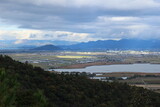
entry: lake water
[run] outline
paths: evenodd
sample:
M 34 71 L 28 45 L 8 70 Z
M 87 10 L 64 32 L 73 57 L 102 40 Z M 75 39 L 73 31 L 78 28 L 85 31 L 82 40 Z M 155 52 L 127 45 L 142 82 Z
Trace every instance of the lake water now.
M 95 73 L 102 72 L 106 72 L 104 73 L 111 72 L 138 72 L 153 73 L 160 73 L 160 64 L 120 64 L 118 65 L 106 65 L 94 66 L 90 66 L 85 68 L 75 69 L 54 69 L 55 71 L 64 72 L 92 72 L 90 73 L 97 72 Z

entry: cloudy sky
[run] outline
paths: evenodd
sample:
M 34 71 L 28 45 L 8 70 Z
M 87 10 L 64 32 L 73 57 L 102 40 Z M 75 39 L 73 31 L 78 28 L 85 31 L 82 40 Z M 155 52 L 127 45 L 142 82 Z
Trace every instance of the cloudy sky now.
M 99 40 L 118 39 L 127 38 L 150 39 L 160 39 L 160 0 L 0 0 L 0 40 L 17 40 L 15 44 L 21 43 L 24 39 L 33 40 L 61 40 L 83 42 Z

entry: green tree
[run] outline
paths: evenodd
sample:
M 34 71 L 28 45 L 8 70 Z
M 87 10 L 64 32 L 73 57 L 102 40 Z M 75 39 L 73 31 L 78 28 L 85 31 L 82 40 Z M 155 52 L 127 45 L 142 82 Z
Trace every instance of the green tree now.
M 35 105 L 34 103 L 33 107 L 47 107 L 47 99 L 44 95 L 42 91 L 38 89 L 34 94 L 34 96 L 33 94 L 35 101 Z
M 16 99 L 16 91 L 19 85 L 18 82 L 17 82 L 15 77 L 11 77 L 6 70 L 2 69 L 0 69 L 0 106 L 3 107 L 15 107 Z

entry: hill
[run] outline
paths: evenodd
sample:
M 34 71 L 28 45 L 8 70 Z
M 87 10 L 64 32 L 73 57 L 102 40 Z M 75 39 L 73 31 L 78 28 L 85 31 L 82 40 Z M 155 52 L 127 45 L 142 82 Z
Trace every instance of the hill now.
M 46 45 L 38 47 L 37 47 L 30 50 L 43 51 L 48 51 L 57 50 L 61 50 L 61 48 L 57 46 L 51 45 Z
M 65 73 L 57 74 L 48 72 L 38 67 L 34 67 L 26 62 L 27 63 L 23 63 L 13 60 L 9 57 L 0 55 L 0 107 L 143 107 L 159 107 L 160 103 L 160 94 L 138 87 L 130 86 L 126 84 L 114 82 L 110 83 L 111 82 L 100 82 L 102 81 L 88 79 L 85 75 L 79 74 L 63 74 Z

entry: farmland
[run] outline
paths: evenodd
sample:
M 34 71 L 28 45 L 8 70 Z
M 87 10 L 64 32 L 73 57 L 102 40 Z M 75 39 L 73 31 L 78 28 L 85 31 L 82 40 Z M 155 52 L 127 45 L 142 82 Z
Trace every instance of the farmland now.
M 115 51 L 97 52 L 69 52 L 63 51 L 57 52 L 53 52 L 49 51 L 51 52 L 44 52 L 20 53 L 5 53 L 8 55 L 12 57 L 12 58 L 21 62 L 27 62 L 32 64 L 35 66 L 39 66 L 45 69 L 54 68 L 81 68 L 94 65 L 100 65 L 113 64 L 136 63 L 160 63 L 160 54 L 159 52 L 155 52 L 131 51 Z
M 153 91 L 158 92 L 160 93 L 160 73 L 143 73 L 127 72 L 117 72 L 113 73 L 104 73 L 101 75 L 95 76 L 98 77 L 103 77 L 104 79 L 104 76 L 107 80 L 108 82 L 108 80 L 112 81 L 116 81 L 124 83 L 126 83 L 132 86 L 136 86 L 146 88 Z M 122 79 L 122 77 L 127 77 L 124 79 Z

